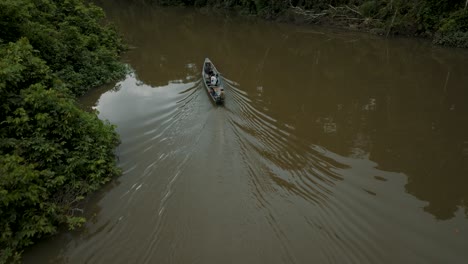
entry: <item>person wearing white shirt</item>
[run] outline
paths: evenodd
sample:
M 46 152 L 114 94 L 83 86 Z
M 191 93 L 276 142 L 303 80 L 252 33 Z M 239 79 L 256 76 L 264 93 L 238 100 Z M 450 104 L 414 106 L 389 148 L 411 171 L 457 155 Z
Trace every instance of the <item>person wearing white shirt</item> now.
M 214 86 L 217 84 L 217 77 L 214 75 L 212 75 L 211 78 L 211 85 Z

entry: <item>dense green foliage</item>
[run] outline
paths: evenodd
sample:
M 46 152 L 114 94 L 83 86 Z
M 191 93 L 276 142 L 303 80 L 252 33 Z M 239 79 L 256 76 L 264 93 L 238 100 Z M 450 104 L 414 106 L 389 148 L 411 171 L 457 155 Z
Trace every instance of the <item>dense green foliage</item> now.
M 207 6 L 223 8 L 236 9 L 244 13 L 253 14 L 272 19 L 288 19 L 299 22 L 314 23 L 322 23 L 370 31 L 381 35 L 396 34 L 433 37 L 433 43 L 468 48 L 468 0 L 267 0 L 136 0 L 132 1 L 143 1 L 166 5 L 191 5 L 200 7 Z
M 123 48 L 121 41 L 116 35 L 116 31 L 102 23 L 104 16 L 102 9 L 92 5 L 85 5 L 82 0 L 1 0 L 0 5 L 0 40 L 4 43 L 17 40 L 21 37 L 27 37 L 34 48 L 41 52 L 37 55 L 43 59 L 54 73 L 66 83 L 74 94 L 81 95 L 90 88 L 107 82 L 120 76 L 124 70 L 123 65 L 118 62 L 117 58 L 118 54 Z
M 91 87 L 119 77 L 124 73 L 125 68 L 118 60 L 118 54 L 123 47 L 114 30 L 103 24 L 103 11 L 95 6 L 85 4 L 82 0 L 2 0 L 0 6 L 0 126 L 0 263 L 18 260 L 22 249 L 38 238 L 55 233 L 60 224 L 66 224 L 72 229 L 84 221 L 76 208 L 79 201 L 88 193 L 95 190 L 119 172 L 113 150 L 118 143 L 118 136 L 111 125 L 98 119 L 96 113 L 88 113 L 77 107 L 74 98 Z

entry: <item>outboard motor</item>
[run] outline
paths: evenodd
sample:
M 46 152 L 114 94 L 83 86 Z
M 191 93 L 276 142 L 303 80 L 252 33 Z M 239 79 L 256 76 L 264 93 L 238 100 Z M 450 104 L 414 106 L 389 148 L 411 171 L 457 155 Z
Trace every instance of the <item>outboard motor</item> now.
M 219 96 L 221 100 L 224 100 L 225 98 L 224 88 L 221 88 L 220 91 Z

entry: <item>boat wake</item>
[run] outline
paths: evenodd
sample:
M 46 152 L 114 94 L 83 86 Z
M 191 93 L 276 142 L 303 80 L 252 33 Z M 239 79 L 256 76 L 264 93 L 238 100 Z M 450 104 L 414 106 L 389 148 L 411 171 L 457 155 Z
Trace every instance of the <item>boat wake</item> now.
M 269 114 L 267 102 L 243 90 L 237 82 L 227 79 L 226 119 L 239 146 L 241 159 L 248 171 L 252 199 L 255 201 L 256 207 L 262 214 L 265 222 L 269 225 L 283 252 L 283 261 L 290 263 L 303 263 L 308 260 L 296 250 L 301 247 L 297 242 L 301 232 L 309 233 L 309 243 L 318 247 L 317 254 L 325 261 L 340 261 L 345 259 L 336 256 L 336 252 L 348 252 L 347 259 L 359 262 L 363 260 L 380 261 L 384 253 L 380 251 L 365 237 L 369 235 L 364 219 L 370 217 L 367 210 L 354 205 L 362 202 L 364 193 L 356 194 L 344 179 L 353 169 L 353 161 L 340 156 L 318 145 L 306 141 L 295 134 L 295 128 Z M 309 231 L 303 230 L 299 231 L 293 228 L 293 219 L 304 219 L 309 227 Z M 369 175 L 388 174 L 374 168 L 376 164 L 366 164 L 370 169 Z M 384 221 L 383 217 L 379 220 Z
M 117 150 L 123 175 L 85 208 L 91 220 L 79 234 L 67 234 L 58 239 L 57 253 L 50 258 L 59 261 L 66 259 L 87 263 L 135 262 L 142 263 L 220 263 L 228 259 L 236 263 L 246 262 L 246 255 L 252 263 L 308 263 L 312 260 L 321 263 L 381 263 L 392 257 L 382 249 L 393 247 L 392 241 L 402 241 L 401 235 L 423 238 L 425 243 L 436 246 L 438 238 L 421 230 L 416 221 L 406 221 L 407 217 L 419 219 L 414 209 L 423 207 L 424 203 L 415 201 L 405 194 L 406 175 L 379 170 L 377 164 L 367 159 L 341 156 L 302 136 L 294 125 L 285 121 L 270 104 L 265 87 L 250 88 L 224 77 L 226 100 L 222 107 L 214 104 L 207 93 L 202 80 L 193 77 L 169 82 L 163 86 L 154 87 L 144 84 L 133 73 L 117 85 L 121 89 L 102 94 L 97 106 L 101 117 L 116 125 L 122 141 Z M 401 230 L 401 233 L 389 233 L 384 230 Z M 421 255 L 414 254 L 414 260 L 421 260 Z M 192 65 L 194 73 L 201 72 Z M 311 128 L 309 133 L 319 133 Z M 396 202 L 401 206 L 390 206 Z M 102 254 L 105 250 L 113 253 Z

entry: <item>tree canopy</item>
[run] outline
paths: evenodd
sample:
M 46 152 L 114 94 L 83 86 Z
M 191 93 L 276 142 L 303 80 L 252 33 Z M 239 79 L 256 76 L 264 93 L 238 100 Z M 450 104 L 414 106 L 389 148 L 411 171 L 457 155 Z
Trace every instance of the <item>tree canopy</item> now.
M 122 76 L 125 72 L 125 66 L 118 61 L 118 54 L 125 48 L 115 30 L 105 23 L 103 10 L 80 0 L 2 0 L 0 4 L 0 106 L 1 110 L 0 123 L 0 263 L 18 260 L 22 249 L 41 237 L 55 233 L 59 224 L 66 224 L 72 229 L 85 220 L 75 213 L 76 204 L 89 192 L 96 190 L 113 176 L 119 174 L 113 149 L 120 142 L 112 124 L 101 121 L 95 113 L 85 112 L 76 105 L 75 96 L 82 94 L 91 88 Z

